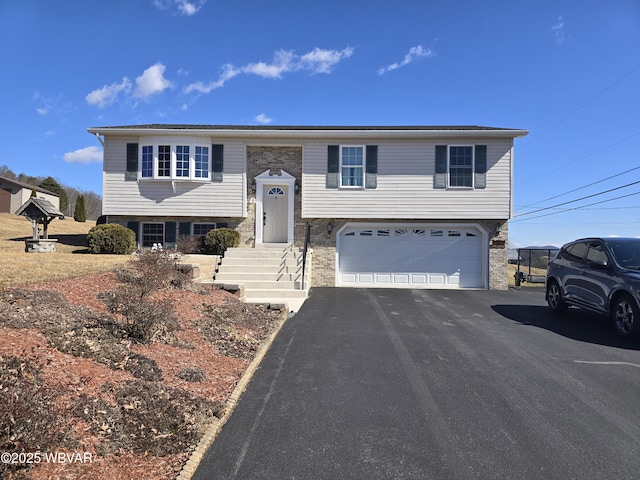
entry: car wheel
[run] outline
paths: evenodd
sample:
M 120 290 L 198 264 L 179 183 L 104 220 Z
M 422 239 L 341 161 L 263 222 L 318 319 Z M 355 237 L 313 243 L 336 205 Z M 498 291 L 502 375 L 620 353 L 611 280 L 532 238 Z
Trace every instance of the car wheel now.
M 562 313 L 566 311 L 567 307 L 566 303 L 564 302 L 559 284 L 554 280 L 549 280 L 547 287 L 547 291 L 546 295 L 549 308 L 552 312 L 558 313 Z
M 640 326 L 640 312 L 636 303 L 630 295 L 625 294 L 617 297 L 613 304 L 611 313 L 617 333 L 624 337 L 637 337 Z

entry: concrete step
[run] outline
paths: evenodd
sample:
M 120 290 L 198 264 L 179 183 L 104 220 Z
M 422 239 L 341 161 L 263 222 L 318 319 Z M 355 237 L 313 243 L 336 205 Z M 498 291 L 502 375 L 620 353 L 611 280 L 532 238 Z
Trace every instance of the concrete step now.
M 219 273 L 244 273 L 248 271 L 252 273 L 267 273 L 290 274 L 301 273 L 301 265 L 284 266 L 278 265 L 276 269 L 273 265 L 254 264 L 240 265 L 236 265 L 226 264 L 219 269 Z
M 219 271 L 216 275 L 216 281 L 221 282 L 227 281 L 237 283 L 263 281 L 282 282 L 288 282 L 299 281 L 301 277 L 301 273 L 256 272 L 249 272 L 245 271 L 241 272 L 229 272 L 226 270 Z
M 240 284 L 244 286 L 245 291 L 254 290 L 261 290 L 263 289 L 277 291 L 292 290 L 299 289 L 301 285 L 299 281 L 285 281 L 253 280 L 230 278 L 224 280 L 220 280 L 216 277 L 214 280 L 214 285 Z
M 245 300 L 248 302 L 252 302 L 277 299 L 306 298 L 308 292 L 305 290 L 301 290 L 289 289 L 285 290 L 264 288 L 258 289 L 245 289 Z
M 244 266 L 252 267 L 256 265 L 282 266 L 293 267 L 302 264 L 302 259 L 290 258 L 278 259 L 280 258 L 249 258 L 243 257 L 239 258 L 229 257 L 222 258 L 221 269 L 227 265 Z

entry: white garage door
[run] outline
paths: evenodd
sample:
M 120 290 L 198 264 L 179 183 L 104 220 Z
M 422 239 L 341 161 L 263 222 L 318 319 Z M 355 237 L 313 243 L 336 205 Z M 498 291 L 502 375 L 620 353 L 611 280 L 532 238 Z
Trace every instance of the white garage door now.
M 420 226 L 416 225 L 398 227 L 390 226 L 368 227 L 348 226 L 340 232 L 338 242 L 338 286 L 355 286 L 423 288 L 483 288 L 483 234 L 475 227 Z

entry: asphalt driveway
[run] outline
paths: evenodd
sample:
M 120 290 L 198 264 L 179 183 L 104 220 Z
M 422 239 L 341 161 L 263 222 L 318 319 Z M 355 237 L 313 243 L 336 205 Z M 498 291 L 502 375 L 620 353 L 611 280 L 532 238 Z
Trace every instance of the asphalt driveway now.
M 202 479 L 585 479 L 633 479 L 640 477 L 640 345 L 617 337 L 604 319 L 573 310 L 561 318 L 547 312 L 542 289 L 515 291 L 455 291 L 316 288 L 296 316 L 288 320 L 261 364 L 234 412 L 203 459 L 193 478 Z

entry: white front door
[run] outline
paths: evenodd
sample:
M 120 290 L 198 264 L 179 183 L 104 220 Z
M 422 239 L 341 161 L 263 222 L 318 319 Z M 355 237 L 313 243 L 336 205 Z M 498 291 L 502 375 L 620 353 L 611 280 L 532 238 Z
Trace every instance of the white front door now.
M 286 243 L 288 239 L 288 185 L 264 185 L 263 198 L 263 243 Z

